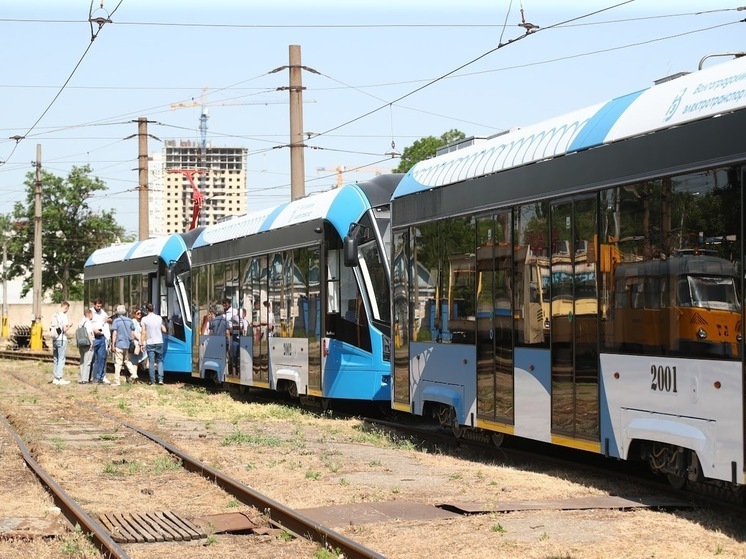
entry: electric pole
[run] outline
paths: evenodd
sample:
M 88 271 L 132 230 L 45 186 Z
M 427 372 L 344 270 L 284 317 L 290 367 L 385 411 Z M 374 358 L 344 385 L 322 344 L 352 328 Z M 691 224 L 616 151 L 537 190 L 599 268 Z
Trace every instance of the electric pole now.
M 149 238 L 149 209 L 148 166 L 147 117 L 138 117 L 138 176 L 139 186 L 138 184 L 139 202 L 138 209 L 139 225 L 138 236 L 141 241 Z
M 34 224 L 34 247 L 33 270 L 33 309 L 34 321 L 32 325 L 30 339 L 30 350 L 39 350 L 43 349 L 43 334 L 41 310 L 42 276 L 42 184 L 41 161 L 41 144 L 37 144 L 35 168 L 35 201 Z
M 36 155 L 35 194 L 34 244 L 33 294 L 33 311 L 36 321 L 41 321 L 41 299 L 42 277 L 42 199 L 41 144 L 37 144 Z
M 302 83 L 302 73 L 300 45 L 289 45 L 289 77 L 290 121 L 290 151 L 291 191 L 291 201 L 305 196 L 304 144 L 303 140 Z

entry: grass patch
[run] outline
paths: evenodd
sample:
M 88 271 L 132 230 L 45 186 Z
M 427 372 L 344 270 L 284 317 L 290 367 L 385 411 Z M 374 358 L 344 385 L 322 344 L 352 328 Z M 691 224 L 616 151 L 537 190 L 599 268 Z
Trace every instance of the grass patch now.
M 55 451 L 59 452 L 63 450 L 65 447 L 65 442 L 59 437 L 54 437 L 52 440 L 53 447 Z
M 257 435 L 245 433 L 239 430 L 237 430 L 226 436 L 220 443 L 221 446 L 239 445 L 246 445 L 272 447 L 277 447 L 283 445 L 283 440 L 278 437 L 259 434 Z
M 91 541 L 86 535 L 82 533 L 80 526 L 76 526 L 75 530 L 66 535 L 62 541 L 60 547 L 60 551 L 62 555 L 77 558 L 94 557 L 99 555 L 98 551 L 93 545 Z
M 180 459 L 176 459 L 170 455 L 168 456 L 160 456 L 156 458 L 151 469 L 152 473 L 157 475 L 162 473 L 180 470 L 182 467 L 182 463 Z

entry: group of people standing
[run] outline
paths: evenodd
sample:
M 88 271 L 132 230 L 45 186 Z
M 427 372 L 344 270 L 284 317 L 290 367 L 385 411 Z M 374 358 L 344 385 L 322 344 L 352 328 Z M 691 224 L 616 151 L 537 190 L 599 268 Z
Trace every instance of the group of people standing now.
M 262 321 L 259 309 L 259 301 L 255 302 L 251 322 L 247 316 L 247 312 L 245 308 L 239 310 L 233 307 L 231 299 L 226 296 L 220 304 L 216 304 L 208 313 L 202 323 L 201 335 L 225 335 L 228 354 L 228 374 L 237 374 L 239 369 L 240 353 L 240 336 L 264 336 L 265 331 L 267 337 L 272 337 L 274 333 L 274 315 L 270 301 L 264 301 L 265 313 L 266 318 Z M 259 330 L 264 326 L 264 331 Z M 256 339 L 257 344 L 260 339 Z
M 164 384 L 163 356 L 164 350 L 163 334 L 167 332 L 161 316 L 153 312 L 153 306 L 150 302 L 142 309 L 135 309 L 129 317 L 125 305 L 118 305 L 112 318 L 103 308 L 103 302 L 100 298 L 93 301 L 93 306 L 84 310 L 84 315 L 78 326 L 76 337 L 80 354 L 80 368 L 78 384 L 86 383 L 120 385 L 122 368 L 126 367 L 130 374 L 130 382 L 138 382 L 138 368 L 147 366 L 150 384 Z M 69 330 L 72 326 L 67 316 L 70 304 L 64 301 L 52 322 L 53 336 L 53 384 L 61 385 L 70 384 L 63 377 Z M 109 353 L 113 355 L 114 371 L 113 383 L 106 377 L 106 364 Z

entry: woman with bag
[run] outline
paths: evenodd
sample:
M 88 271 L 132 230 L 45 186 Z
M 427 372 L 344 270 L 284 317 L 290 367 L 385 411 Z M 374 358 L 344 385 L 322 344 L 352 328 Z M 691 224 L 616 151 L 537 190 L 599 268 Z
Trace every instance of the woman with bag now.
M 80 363 L 79 384 L 84 384 L 90 381 L 91 368 L 93 359 L 93 341 L 94 337 L 92 320 L 93 311 L 89 308 L 84 309 L 83 318 L 80 322 L 76 331 L 76 342 L 80 355 Z
M 129 361 L 135 366 L 138 373 L 147 367 L 147 355 L 144 348 L 144 342 L 142 334 L 142 328 L 140 322 L 142 316 L 142 312 L 140 309 L 136 309 L 133 313 L 132 322 L 135 329 L 133 333 L 134 342 L 135 344 L 134 351 L 129 354 Z M 133 383 L 140 382 L 137 373 L 128 379 Z

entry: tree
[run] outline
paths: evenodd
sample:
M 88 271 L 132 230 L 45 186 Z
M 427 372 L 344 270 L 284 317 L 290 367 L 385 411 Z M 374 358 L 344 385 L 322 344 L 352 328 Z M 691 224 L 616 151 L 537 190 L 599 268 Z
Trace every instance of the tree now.
M 437 149 L 454 142 L 462 140 L 466 137 L 464 133 L 456 129 L 452 129 L 442 134 L 439 139 L 432 136 L 425 137 L 416 141 L 410 146 L 404 148 L 401 158 L 400 163 L 394 172 L 399 173 L 407 173 L 411 167 L 418 162 L 435 156 Z
M 41 172 L 42 240 L 42 293 L 52 290 L 52 300 L 58 302 L 72 298 L 82 299 L 82 275 L 85 262 L 92 252 L 124 237 L 124 229 L 114 221 L 114 212 L 94 212 L 89 206 L 87 200 L 95 193 L 107 189 L 102 179 L 90 177 L 91 169 L 87 166 L 73 167 L 65 179 L 46 171 Z M 19 201 L 14 205 L 13 212 L 16 234 L 9 243 L 9 254 L 13 257 L 8 272 L 8 278 L 24 277 L 21 296 L 25 296 L 33 287 L 34 234 L 35 208 L 35 174 L 31 172 L 26 175 L 25 185 L 27 189 L 25 205 Z

